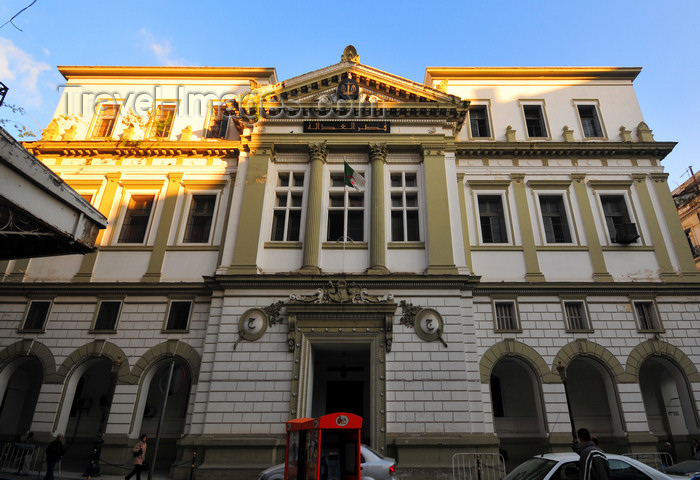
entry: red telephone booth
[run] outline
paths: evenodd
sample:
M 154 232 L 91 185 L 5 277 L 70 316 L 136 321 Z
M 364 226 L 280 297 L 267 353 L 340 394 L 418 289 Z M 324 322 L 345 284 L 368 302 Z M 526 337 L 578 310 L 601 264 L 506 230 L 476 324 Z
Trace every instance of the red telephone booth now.
M 362 418 L 356 415 L 345 413 L 333 413 L 314 419 L 305 418 L 292 420 L 287 423 L 287 439 L 285 469 L 285 480 L 360 480 L 360 439 L 362 424 Z

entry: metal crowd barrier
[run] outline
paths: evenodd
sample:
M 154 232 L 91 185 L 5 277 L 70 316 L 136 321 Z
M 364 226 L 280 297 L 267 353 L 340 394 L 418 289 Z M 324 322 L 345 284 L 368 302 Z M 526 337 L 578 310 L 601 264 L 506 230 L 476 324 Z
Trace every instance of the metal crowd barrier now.
M 14 473 L 21 473 L 40 472 L 43 465 L 43 459 L 45 447 L 32 444 L 15 443 L 7 442 L 2 445 L 2 449 L 0 455 L 0 471 L 11 471 Z
M 674 463 L 671 454 L 664 452 L 631 452 L 623 455 L 639 461 L 660 471 L 664 471 L 666 468 Z
M 506 474 L 505 462 L 502 455 L 494 453 L 458 453 L 453 455 L 452 460 L 452 480 L 501 480 Z

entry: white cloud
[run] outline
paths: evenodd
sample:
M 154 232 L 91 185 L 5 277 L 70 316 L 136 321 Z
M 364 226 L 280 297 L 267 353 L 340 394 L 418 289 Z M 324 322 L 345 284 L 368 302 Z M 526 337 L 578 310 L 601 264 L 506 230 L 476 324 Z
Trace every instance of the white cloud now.
M 192 63 L 174 54 L 173 48 L 168 40 L 164 40 L 158 41 L 153 34 L 144 28 L 142 28 L 139 33 L 148 49 L 152 52 L 160 64 L 166 66 L 187 66 L 192 65 Z
M 11 40 L 0 37 L 0 80 L 9 88 L 7 102 L 27 107 L 37 107 L 41 105 L 42 99 L 39 88 L 37 86 L 40 75 L 45 71 L 49 70 L 51 66 L 37 60 L 30 54 L 17 47 Z

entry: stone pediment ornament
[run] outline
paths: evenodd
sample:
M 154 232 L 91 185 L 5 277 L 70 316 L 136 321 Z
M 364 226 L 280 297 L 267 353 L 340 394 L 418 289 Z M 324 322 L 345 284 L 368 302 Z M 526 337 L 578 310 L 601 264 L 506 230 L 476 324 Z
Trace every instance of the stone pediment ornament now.
M 439 340 L 446 348 L 447 344 L 442 335 L 444 331 L 444 322 L 439 312 L 431 308 L 424 308 L 402 300 L 399 305 L 402 310 L 402 315 L 400 319 L 400 323 L 405 326 L 413 328 L 418 336 L 422 339 L 429 342 Z
M 345 47 L 345 48 L 341 57 L 341 62 L 349 62 L 360 63 L 360 57 L 356 49 L 353 45 L 349 45 Z
M 300 294 L 290 294 L 290 301 L 302 303 L 331 304 L 335 303 L 342 304 L 347 303 L 356 304 L 387 303 L 393 301 L 393 294 L 387 294 L 382 296 L 370 295 L 366 288 L 362 288 L 353 282 L 348 283 L 345 279 L 336 282 L 330 281 L 325 287 L 317 289 L 314 293 L 308 295 Z

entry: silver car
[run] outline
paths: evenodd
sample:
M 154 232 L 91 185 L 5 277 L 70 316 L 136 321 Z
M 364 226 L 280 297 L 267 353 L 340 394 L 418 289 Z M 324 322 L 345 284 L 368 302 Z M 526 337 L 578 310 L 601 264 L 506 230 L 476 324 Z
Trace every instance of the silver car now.
M 507 475 L 503 480 L 578 480 L 578 468 L 579 454 L 572 453 L 552 453 L 539 455 L 526 460 Z M 620 455 L 606 453 L 612 474 L 612 480 L 671 480 L 669 476 L 649 466 L 631 458 Z
M 368 446 L 361 444 L 361 480 L 396 480 L 396 463 L 393 458 L 385 457 Z M 269 468 L 260 473 L 257 480 L 284 480 L 284 472 L 285 466 L 284 463 Z

